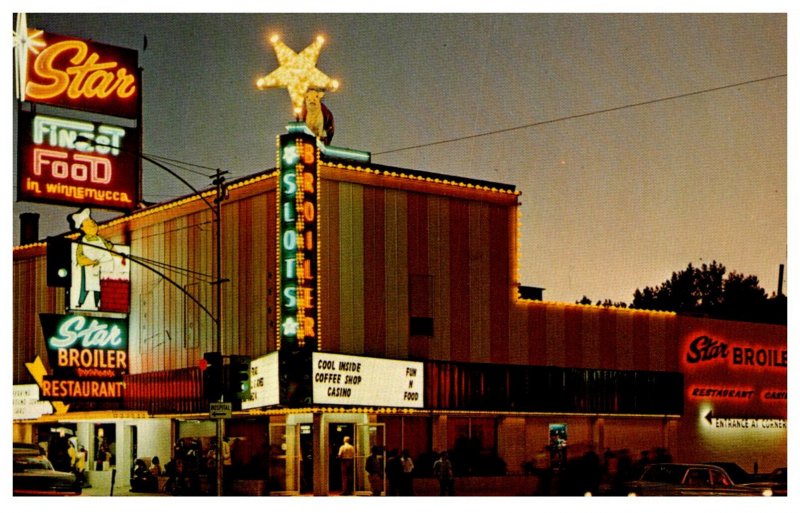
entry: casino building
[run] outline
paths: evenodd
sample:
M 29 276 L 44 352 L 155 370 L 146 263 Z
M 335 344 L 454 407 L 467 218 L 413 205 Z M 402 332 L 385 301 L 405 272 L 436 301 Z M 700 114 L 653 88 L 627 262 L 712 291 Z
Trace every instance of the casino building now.
M 137 130 L 46 115 L 42 106 L 20 114 L 21 200 L 78 203 L 66 237 L 27 241 L 13 249 L 13 441 L 42 444 L 55 463 L 63 464 L 69 441 L 88 450 L 90 483 L 109 487 L 117 470 L 116 487 L 126 487 L 134 459 L 158 456 L 164 465 L 186 446 L 204 454 L 223 430 L 231 445 L 233 464 L 224 470 L 243 494 L 337 494 L 342 486 L 337 451 L 346 435 L 356 448 L 355 493 L 370 493 L 364 463 L 372 448 L 409 450 L 421 477 L 429 473 L 435 452 L 449 450 L 461 480 L 480 475 L 471 490 L 479 493 L 513 478 L 545 452 L 551 465 L 588 451 L 667 449 L 676 461 L 731 461 L 764 471 L 787 465 L 787 327 L 679 316 L 673 313 L 550 303 L 537 298 L 519 281 L 519 196 L 514 185 L 471 179 L 467 168 L 460 177 L 379 165 L 365 152 L 327 145 L 297 121 L 276 139 L 276 167 L 160 204 L 135 209 L 98 224 L 85 207 L 128 207 L 103 202 L 137 203 L 136 184 L 115 183 L 119 168 L 136 167 Z M 106 59 L 115 49 L 59 37 L 55 49 L 88 46 Z M 119 116 L 139 116 L 139 111 L 120 108 Z M 138 101 L 129 85 L 124 100 Z M 217 374 L 224 365 L 239 372 Z
M 490 473 L 517 473 L 549 443 L 553 434 L 566 439 L 572 457 L 589 447 L 640 450 L 665 447 L 677 461 L 735 461 L 746 468 L 770 469 L 786 465 L 787 346 L 785 326 L 719 321 L 658 312 L 552 303 L 520 297 L 517 236 L 519 193 L 513 186 L 331 157 L 296 123 L 278 142 L 279 167 L 229 183 L 221 211 L 222 267 L 222 354 L 251 356 L 251 397 L 225 421 L 225 435 L 234 440 L 237 475 L 263 481 L 263 493 L 336 492 L 339 481 L 336 450 L 345 434 L 352 437 L 362 461 L 372 446 L 406 449 L 423 465 L 434 451 L 448 450 Z M 65 427 L 95 455 L 99 439 L 113 440 L 115 467 L 127 470 L 135 457 L 158 455 L 165 463 L 179 439 L 197 440 L 207 448 L 215 432 L 199 363 L 207 352 L 216 351 L 214 317 L 200 307 L 214 304 L 214 287 L 195 276 L 215 276 L 214 213 L 198 195 L 190 195 L 102 223 L 98 229 L 105 239 L 130 249 L 131 260 L 163 263 L 163 268 L 195 271 L 160 275 L 141 265 L 131 264 L 129 312 L 123 334 L 128 357 L 114 357 L 125 364 L 121 397 L 50 397 L 52 413 L 30 415 L 22 405 L 14 425 L 14 440 L 43 441 Z M 37 383 L 30 365 L 39 358 L 46 374 L 58 374 L 59 362 L 39 326 L 49 314 L 68 312 L 64 289 L 46 286 L 46 244 L 37 242 L 14 248 L 14 383 L 20 388 Z M 357 490 L 367 491 L 366 477 L 356 472 Z M 76 363 L 94 369 L 96 361 Z

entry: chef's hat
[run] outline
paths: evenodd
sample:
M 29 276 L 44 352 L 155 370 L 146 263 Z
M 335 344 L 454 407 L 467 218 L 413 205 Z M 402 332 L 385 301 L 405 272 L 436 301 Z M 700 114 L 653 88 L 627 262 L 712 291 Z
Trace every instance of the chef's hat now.
M 91 208 L 84 208 L 77 212 L 68 216 L 73 230 L 80 230 L 83 223 L 86 219 L 91 218 Z

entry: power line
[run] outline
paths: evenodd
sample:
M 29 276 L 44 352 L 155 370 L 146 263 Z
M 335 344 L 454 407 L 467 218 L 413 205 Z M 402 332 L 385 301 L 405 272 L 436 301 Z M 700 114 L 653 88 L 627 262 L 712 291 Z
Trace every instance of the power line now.
M 198 168 L 207 170 L 216 171 L 216 168 L 186 162 L 178 160 L 165 157 L 148 154 L 143 154 L 151 159 L 169 163 L 176 167 L 177 167 L 188 172 L 203 176 L 207 178 L 208 176 L 207 174 L 191 169 L 185 166 L 190 166 Z
M 372 152 L 372 155 L 382 155 L 399 152 L 472 139 L 540 126 L 607 113 L 689 97 L 746 85 L 787 77 L 786 73 L 767 77 L 706 89 L 650 100 L 578 114 L 507 128 L 454 138 L 404 147 L 378 152 Z

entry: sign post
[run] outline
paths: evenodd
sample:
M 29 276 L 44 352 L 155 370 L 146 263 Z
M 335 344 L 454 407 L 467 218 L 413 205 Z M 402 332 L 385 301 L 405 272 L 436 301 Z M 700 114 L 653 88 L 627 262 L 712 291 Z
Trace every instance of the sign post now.
M 210 404 L 210 417 L 213 419 L 230 419 L 232 414 L 232 404 L 229 402 L 214 402 Z

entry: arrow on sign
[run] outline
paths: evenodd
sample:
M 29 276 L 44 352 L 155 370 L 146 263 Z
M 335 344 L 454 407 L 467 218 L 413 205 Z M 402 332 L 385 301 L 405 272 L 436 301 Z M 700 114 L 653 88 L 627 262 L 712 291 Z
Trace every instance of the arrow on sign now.
M 729 417 L 715 416 L 712 410 L 708 410 L 710 411 L 704 417 L 711 426 L 715 425 L 714 422 L 715 419 L 723 421 L 735 420 L 750 421 L 754 422 L 764 420 L 768 421 L 772 420 L 781 421 L 786 420 L 782 418 L 768 417 Z

